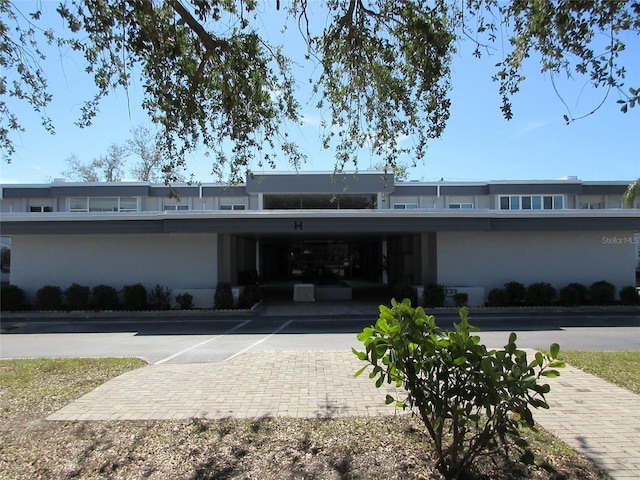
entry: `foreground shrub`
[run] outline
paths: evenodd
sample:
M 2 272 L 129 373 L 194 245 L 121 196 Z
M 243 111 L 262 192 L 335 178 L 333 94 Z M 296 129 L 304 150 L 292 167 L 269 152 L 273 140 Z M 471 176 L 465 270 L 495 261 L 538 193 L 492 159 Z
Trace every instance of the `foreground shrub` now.
M 514 306 L 518 306 L 523 304 L 525 299 L 526 293 L 526 289 L 524 285 L 516 281 L 512 281 L 504 284 L 504 288 L 506 297 L 506 301 L 507 305 Z
M 385 381 L 404 388 L 406 398 L 387 396 L 387 404 L 395 403 L 398 407 L 411 409 L 421 420 L 434 446 L 437 470 L 447 479 L 459 478 L 469 472 L 477 458 L 490 453 L 517 451 L 521 461 L 529 463 L 534 459 L 525 439 L 521 437 L 519 426 L 534 427 L 531 408 L 548 408 L 544 395 L 550 391 L 549 385 L 540 382 L 542 376 L 552 377 L 560 375 L 554 368 L 564 367 L 563 363 L 556 360 L 559 350 L 558 344 L 551 345 L 549 356 L 537 353 L 530 363 L 525 352 L 516 348 L 516 333 L 511 333 L 503 350 L 489 350 L 480 343 L 480 338 L 471 334 L 475 329 L 469 325 L 467 307 L 460 309 L 461 324 L 455 324 L 455 331 L 444 331 L 437 327 L 434 316 L 426 315 L 421 307 L 414 309 L 408 300 L 399 303 L 392 299 L 392 307 L 380 306 L 380 315 L 375 325 L 364 329 L 357 337 L 365 345 L 365 351 L 353 351 L 359 359 L 368 362 L 356 375 L 373 366 L 370 376 L 379 388 Z
M 0 311 L 12 311 L 23 310 L 25 303 L 25 293 L 22 289 L 15 285 L 9 284 L 2 284 L 0 287 Z
M 544 282 L 539 282 L 531 284 L 527 288 L 525 298 L 525 302 L 527 305 L 542 306 L 547 306 L 552 304 L 556 296 L 556 290 L 551 284 Z
M 616 290 L 614 285 L 606 281 L 602 280 L 591 284 L 589 291 L 589 298 L 591 303 L 595 305 L 609 305 L 614 303 Z
M 228 283 L 220 282 L 222 283 L 218 283 L 214 296 L 214 309 L 229 309 L 233 308 L 234 304 L 231 285 Z
M 559 300 L 562 305 L 569 306 L 583 305 L 587 304 L 588 300 L 588 291 L 587 287 L 579 283 L 571 283 L 561 289 L 559 293 Z
M 65 303 L 70 310 L 85 310 L 89 307 L 90 289 L 88 286 L 83 286 L 73 282 L 64 292 Z
M 640 304 L 640 296 L 635 286 L 625 286 L 620 291 L 620 300 L 623 305 L 636 305 Z
M 162 285 L 158 284 L 149 292 L 149 299 L 150 303 L 154 309 L 161 310 L 167 310 L 171 308 L 171 304 L 172 290 L 168 288 L 164 288 Z
M 36 295 L 36 303 L 37 307 L 43 310 L 60 310 L 62 306 L 62 292 L 61 288 L 57 286 L 47 285 L 37 290 Z
M 99 310 L 113 310 L 118 308 L 118 298 L 117 291 L 113 287 L 105 285 L 99 285 L 94 287 L 92 291 L 93 301 L 95 308 Z
M 187 292 L 180 294 L 176 295 L 176 301 L 180 309 L 185 310 L 192 309 L 193 307 L 193 296 Z
M 494 288 L 488 293 L 487 300 L 489 306 L 494 306 L 499 307 L 507 305 L 507 296 L 505 290 L 498 288 Z
M 440 284 L 431 283 L 426 285 L 425 284 L 423 296 L 424 306 L 431 308 L 440 307 L 444 305 L 446 298 L 446 293 L 445 286 Z
M 143 310 L 147 308 L 147 289 L 140 283 L 132 285 L 125 285 L 123 288 L 124 308 L 128 310 Z

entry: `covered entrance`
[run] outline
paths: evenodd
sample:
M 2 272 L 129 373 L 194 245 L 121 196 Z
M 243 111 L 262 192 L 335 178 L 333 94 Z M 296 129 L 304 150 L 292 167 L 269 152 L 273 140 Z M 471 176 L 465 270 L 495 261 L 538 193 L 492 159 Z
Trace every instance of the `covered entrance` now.
M 278 238 L 261 240 L 261 270 L 264 283 L 311 283 L 319 285 L 334 284 L 347 281 L 361 281 L 382 284 L 382 239 L 344 238 L 346 239 L 298 238 Z

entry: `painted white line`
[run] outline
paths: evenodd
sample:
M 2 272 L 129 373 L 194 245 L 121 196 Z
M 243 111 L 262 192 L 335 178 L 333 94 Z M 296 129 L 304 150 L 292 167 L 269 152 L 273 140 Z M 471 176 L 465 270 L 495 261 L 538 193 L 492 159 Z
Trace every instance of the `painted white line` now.
M 221 334 L 199 343 L 183 350 L 167 357 L 158 361 L 154 363 L 156 365 L 164 363 L 173 359 L 188 352 L 220 338 L 232 332 L 241 328 L 251 322 L 253 320 L 246 320 Z
M 289 320 L 282 325 L 267 336 L 257 341 L 245 348 L 239 351 L 223 360 L 225 362 L 252 349 L 258 345 L 266 341 L 273 336 L 277 334 L 291 324 L 295 320 Z

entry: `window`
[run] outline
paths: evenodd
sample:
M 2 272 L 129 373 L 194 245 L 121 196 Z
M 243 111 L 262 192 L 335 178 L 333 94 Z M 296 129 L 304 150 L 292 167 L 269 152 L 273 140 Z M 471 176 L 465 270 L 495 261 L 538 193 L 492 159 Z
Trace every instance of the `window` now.
M 416 209 L 418 208 L 418 204 L 416 203 L 395 203 L 393 207 L 395 209 Z
M 29 212 L 33 213 L 37 213 L 52 212 L 53 210 L 51 206 L 33 205 L 32 204 L 29 208 Z
M 164 205 L 163 208 L 164 211 L 184 211 L 189 210 L 189 206 L 188 205 L 184 205 L 180 204 L 182 205 Z
M 271 195 L 264 195 L 263 200 L 263 210 L 286 209 L 304 209 L 308 210 L 329 209 L 373 209 L 377 208 L 376 199 L 378 195 L 372 194 L 335 194 L 328 193 L 324 194 L 293 194 Z
M 604 207 L 603 206 L 602 202 L 582 202 L 578 205 L 580 209 L 601 209 Z
M 88 198 L 82 197 L 70 199 L 70 212 L 134 212 L 138 211 L 137 201 L 137 197 L 90 197 Z
M 562 209 L 564 204 L 563 200 L 563 196 L 559 195 L 554 196 L 550 195 L 524 195 L 520 196 L 499 196 L 499 206 L 500 210 L 543 210 Z
M 450 209 L 472 209 L 473 207 L 473 203 L 450 203 L 449 206 Z
M 233 210 L 245 210 L 245 205 L 243 204 L 221 204 L 220 206 L 220 210 L 224 210 L 228 211 Z

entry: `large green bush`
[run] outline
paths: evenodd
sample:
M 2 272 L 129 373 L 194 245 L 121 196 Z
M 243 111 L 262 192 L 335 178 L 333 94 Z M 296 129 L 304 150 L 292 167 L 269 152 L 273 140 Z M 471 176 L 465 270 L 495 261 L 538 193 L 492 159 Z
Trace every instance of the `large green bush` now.
M 62 306 L 62 289 L 58 286 L 46 285 L 37 290 L 36 295 L 36 306 L 42 310 L 60 310 Z
M 614 303 L 615 298 L 616 290 L 614 285 L 604 280 L 600 280 L 602 281 L 595 282 L 590 286 L 589 293 L 589 299 L 591 304 L 596 305 L 609 305 Z
M 130 285 L 125 285 L 123 288 L 124 308 L 128 310 L 145 310 L 147 307 L 147 289 L 140 283 Z
M 80 285 L 75 282 L 64 291 L 64 296 L 67 307 L 71 310 L 85 310 L 88 308 L 91 291 L 89 287 Z
M 550 391 L 549 385 L 541 382 L 543 376 L 551 377 L 559 375 L 555 368 L 564 367 L 562 363 L 556 360 L 559 350 L 558 344 L 551 345 L 549 356 L 538 353 L 530 361 L 525 352 L 516 348 L 516 333 L 511 333 L 503 350 L 488 350 L 472 332 L 476 330 L 468 323 L 466 306 L 460 309 L 461 324 L 455 324 L 455 331 L 443 331 L 436 324 L 434 317 L 427 315 L 421 307 L 413 308 L 406 298 L 401 304 L 392 299 L 392 307 L 381 306 L 379 317 L 375 325 L 364 329 L 357 338 L 364 343 L 365 351 L 352 351 L 367 364 L 355 374 L 359 375 L 370 366 L 374 367 L 369 376 L 379 388 L 385 382 L 396 384 L 400 397 L 387 396 L 387 403 L 410 409 L 421 419 L 434 447 L 436 467 L 446 479 L 456 479 L 470 472 L 476 459 L 482 455 L 501 452 L 511 455 L 515 450 L 523 461 L 532 462 L 533 456 L 519 430 L 520 426 L 534 427 L 532 408 L 549 408 L 544 395 Z
M 571 306 L 584 305 L 588 303 L 588 291 L 587 287 L 579 283 L 571 283 L 562 288 L 559 293 L 559 298 L 560 304 L 567 306 Z
M 547 306 L 552 304 L 556 296 L 556 290 L 551 284 L 544 282 L 538 282 L 532 284 L 527 287 L 525 298 L 525 302 L 527 305 L 540 306 Z
M 0 311 L 15 311 L 23 309 L 25 304 L 25 293 L 22 289 L 15 285 L 9 284 L 2 284 L 0 287 Z
M 94 287 L 92 291 L 93 298 L 93 302 L 96 309 L 101 310 L 114 310 L 118 308 L 118 298 L 117 291 L 113 287 L 105 285 L 99 285 Z

